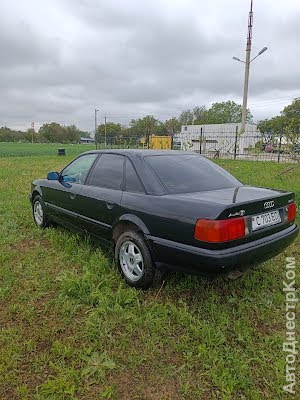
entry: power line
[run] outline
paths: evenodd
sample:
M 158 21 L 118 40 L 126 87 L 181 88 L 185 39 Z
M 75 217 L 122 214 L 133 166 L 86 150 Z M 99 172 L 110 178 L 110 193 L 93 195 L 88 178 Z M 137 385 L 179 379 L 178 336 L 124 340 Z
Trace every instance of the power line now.
M 283 103 L 289 101 L 287 100 L 291 101 L 295 98 L 300 97 L 300 96 L 295 95 L 297 96 L 278 97 L 271 98 L 267 99 L 263 99 L 255 101 L 253 101 L 248 105 L 254 106 L 257 104 L 267 104 Z

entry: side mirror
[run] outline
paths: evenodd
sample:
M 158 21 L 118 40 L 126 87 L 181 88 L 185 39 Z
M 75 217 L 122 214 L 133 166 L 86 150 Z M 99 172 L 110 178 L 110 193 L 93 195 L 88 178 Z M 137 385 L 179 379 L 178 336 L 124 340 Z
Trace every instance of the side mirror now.
M 49 172 L 47 175 L 47 179 L 50 180 L 59 180 L 59 173 L 57 172 Z

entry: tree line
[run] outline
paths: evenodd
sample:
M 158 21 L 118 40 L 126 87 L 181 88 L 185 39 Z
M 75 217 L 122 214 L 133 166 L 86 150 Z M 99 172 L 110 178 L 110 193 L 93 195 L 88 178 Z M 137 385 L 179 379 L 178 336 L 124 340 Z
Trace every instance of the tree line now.
M 96 133 L 96 142 L 103 142 L 106 134 L 107 139 L 116 138 L 139 138 L 148 134 L 163 135 L 167 135 L 180 132 L 182 125 L 199 124 L 209 124 L 240 123 L 242 114 L 242 106 L 232 101 L 214 103 L 208 108 L 205 106 L 199 106 L 182 111 L 178 117 L 173 117 L 164 121 L 159 120 L 152 115 L 147 115 L 141 118 L 131 120 L 128 126 L 113 122 L 98 125 Z M 27 142 L 54 143 L 79 143 L 81 137 L 90 137 L 88 132 L 79 130 L 75 125 L 63 126 L 55 122 L 51 123 L 45 123 L 37 132 L 31 129 L 25 131 L 15 130 L 5 127 L 0 127 L 0 141 L 13 142 L 18 142 L 22 141 Z M 275 137 L 282 135 L 293 138 L 294 141 L 299 139 L 300 123 L 300 98 L 296 98 L 291 104 L 284 108 L 280 115 L 259 122 L 258 126 L 265 141 L 270 141 Z M 249 108 L 247 111 L 247 123 L 253 122 L 253 118 Z
M 150 114 L 142 118 L 131 120 L 128 127 L 123 126 L 112 122 L 99 125 L 97 129 L 96 138 L 97 142 L 102 142 L 106 131 L 106 135 L 109 139 L 113 136 L 126 137 L 140 137 L 147 134 L 164 135 L 169 135 L 180 132 L 182 125 L 199 124 L 211 124 L 234 123 L 238 123 L 241 121 L 242 113 L 242 106 L 232 101 L 213 103 L 209 109 L 203 106 L 185 110 L 177 117 L 173 117 L 164 121 L 161 121 Z M 247 122 L 252 122 L 253 117 L 252 116 L 250 110 L 247 110 Z
M 80 143 L 80 137 L 89 135 L 88 133 L 80 130 L 74 125 L 67 126 L 63 126 L 55 122 L 50 123 L 42 125 L 38 132 L 31 128 L 25 131 L 15 130 L 11 129 L 7 127 L 0 127 L 0 142 L 22 142 L 45 143 Z
M 265 142 L 271 142 L 275 139 L 282 137 L 287 138 L 290 142 L 295 144 L 300 142 L 300 97 L 294 99 L 292 103 L 284 108 L 279 115 L 272 118 L 263 120 L 258 123 L 258 127 L 263 137 Z

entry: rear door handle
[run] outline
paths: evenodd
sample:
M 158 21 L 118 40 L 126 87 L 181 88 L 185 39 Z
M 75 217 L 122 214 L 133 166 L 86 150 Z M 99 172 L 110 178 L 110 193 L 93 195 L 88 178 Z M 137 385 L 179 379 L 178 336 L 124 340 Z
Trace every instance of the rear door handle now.
M 70 199 L 73 200 L 75 199 L 76 195 L 77 194 L 70 194 Z
M 106 205 L 108 209 L 112 209 L 114 207 L 114 203 L 106 202 Z

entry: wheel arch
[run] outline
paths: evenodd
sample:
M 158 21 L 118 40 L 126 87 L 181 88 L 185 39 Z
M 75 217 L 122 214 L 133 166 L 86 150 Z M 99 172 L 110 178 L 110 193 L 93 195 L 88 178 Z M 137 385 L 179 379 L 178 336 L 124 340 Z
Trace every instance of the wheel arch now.
M 31 202 L 33 202 L 34 198 L 39 195 L 40 196 L 42 196 L 42 192 L 40 188 L 39 187 L 35 187 L 33 191 L 32 190 L 31 198 Z
M 130 214 L 125 214 L 120 217 L 113 226 L 112 231 L 112 239 L 115 244 L 119 236 L 127 230 L 130 229 L 140 232 L 146 235 L 150 233 L 148 229 L 142 220 L 138 217 L 134 215 Z

